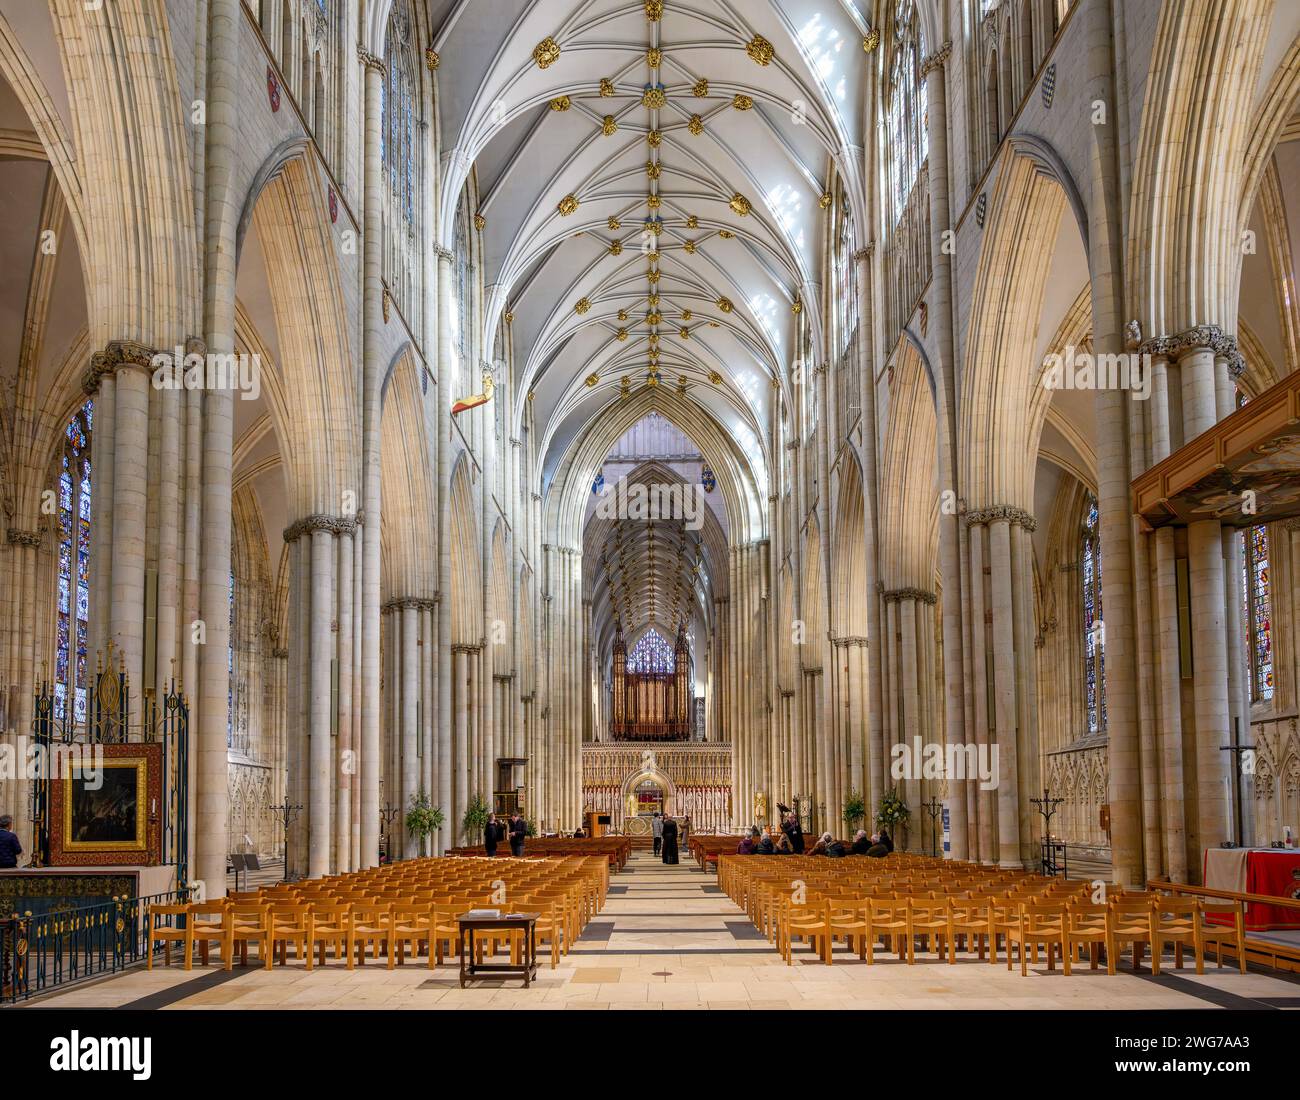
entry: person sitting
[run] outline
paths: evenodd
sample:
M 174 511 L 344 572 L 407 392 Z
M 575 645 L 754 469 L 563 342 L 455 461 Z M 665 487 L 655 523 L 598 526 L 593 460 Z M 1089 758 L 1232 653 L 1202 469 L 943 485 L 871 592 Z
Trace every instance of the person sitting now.
M 825 832 L 820 836 L 811 852 L 809 854 L 813 856 L 826 856 L 828 853 L 828 847 L 833 838 L 831 833 Z
M 879 834 L 879 843 L 886 847 L 887 851 L 891 853 L 895 850 L 893 840 L 887 828 L 881 827 Z
M 586 835 L 585 831 L 581 826 L 575 830 L 573 837 L 575 839 L 585 839 Z
M 848 854 L 845 845 L 840 841 L 832 837 L 827 843 L 827 849 L 826 853 L 829 857 L 836 858 L 843 858 Z
M 758 830 L 755 828 L 748 833 L 744 835 L 737 848 L 737 854 L 746 855 L 754 854 L 757 846 L 757 836 Z
M 868 835 L 865 830 L 859 829 L 855 835 L 851 848 L 852 855 L 862 855 L 866 854 L 871 845 L 871 839 Z
M 788 835 L 782 833 L 776 841 L 773 854 L 778 855 L 786 855 L 795 854 L 792 844 Z
M 869 857 L 874 858 L 884 858 L 890 854 L 889 849 L 881 842 L 879 834 L 874 834 L 871 838 L 871 845 L 867 850 L 865 854 Z
M 755 854 L 764 855 L 771 855 L 775 853 L 775 847 L 771 836 L 764 832 L 759 839 L 756 847 Z

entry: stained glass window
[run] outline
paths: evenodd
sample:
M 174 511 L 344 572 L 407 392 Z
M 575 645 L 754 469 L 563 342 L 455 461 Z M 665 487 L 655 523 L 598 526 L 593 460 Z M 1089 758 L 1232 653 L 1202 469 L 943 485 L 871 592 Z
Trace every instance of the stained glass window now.
M 57 597 L 57 629 L 55 683 L 55 718 L 83 724 L 86 717 L 88 676 L 87 643 L 89 568 L 91 518 L 91 435 L 93 420 L 92 403 L 88 400 L 66 426 L 58 486 L 59 571 Z
M 1104 678 L 1104 628 L 1102 606 L 1101 552 L 1099 534 L 1099 515 L 1096 499 L 1090 499 L 1082 539 L 1080 566 L 1082 586 L 1086 704 L 1088 728 L 1089 733 L 1105 732 L 1106 727 L 1106 708 Z
M 845 353 L 857 327 L 857 295 L 855 275 L 852 265 L 852 215 L 845 190 L 842 183 L 838 190 L 838 231 L 836 237 L 834 258 L 839 346 L 840 354 Z
M 416 139 L 423 122 L 417 31 L 408 0 L 394 0 L 388 21 L 380 102 L 380 153 L 386 190 L 384 209 L 384 276 L 388 289 L 408 322 L 417 327 L 419 318 L 420 252 L 417 236 L 421 158 Z
M 675 671 L 675 649 L 653 626 L 641 638 L 627 657 L 626 670 L 631 673 L 670 673 Z
M 924 84 L 920 74 L 923 46 L 914 0 L 899 0 L 895 10 L 893 51 L 890 66 L 886 137 L 889 144 L 891 224 L 897 224 L 928 152 L 928 138 L 925 125 Z
M 1271 577 L 1267 526 L 1260 524 L 1242 532 L 1243 610 L 1247 634 L 1247 651 L 1250 663 L 1251 702 L 1266 702 L 1273 699 L 1274 677 L 1271 620 Z

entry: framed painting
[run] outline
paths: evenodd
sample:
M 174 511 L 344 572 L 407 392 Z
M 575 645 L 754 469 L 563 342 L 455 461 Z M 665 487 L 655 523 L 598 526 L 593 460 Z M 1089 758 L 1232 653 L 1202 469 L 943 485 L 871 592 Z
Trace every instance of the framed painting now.
M 96 746 L 102 754 L 97 767 L 68 770 L 51 784 L 51 864 L 55 866 L 156 865 L 160 856 L 162 743 L 121 743 Z

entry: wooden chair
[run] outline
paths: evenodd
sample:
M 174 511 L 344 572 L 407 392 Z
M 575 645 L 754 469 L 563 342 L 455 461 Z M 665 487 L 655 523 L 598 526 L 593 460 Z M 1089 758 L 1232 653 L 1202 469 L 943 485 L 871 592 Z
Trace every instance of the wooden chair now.
M 906 898 L 896 898 L 882 897 L 870 899 L 867 951 L 866 957 L 868 964 L 874 963 L 874 952 L 876 940 L 888 938 L 901 961 L 905 958 L 909 965 L 914 962 L 914 946 L 912 934 L 910 901 Z
M 870 932 L 870 901 L 864 898 L 844 898 L 830 901 L 830 930 L 832 942 L 836 936 L 843 936 L 850 950 L 857 944 L 859 959 L 866 959 L 867 942 Z
M 304 959 L 308 970 L 312 968 L 310 944 L 311 928 L 311 905 L 281 901 L 269 904 L 271 956 L 278 949 L 280 966 L 286 965 L 287 947 L 291 943 L 295 946 L 295 958 Z
M 379 944 L 386 939 L 389 925 L 389 913 L 393 903 L 382 901 L 353 902 L 349 911 L 349 923 L 346 943 L 347 957 L 347 969 L 352 970 L 356 961 L 364 965 L 368 943 L 374 943 L 374 958 L 378 958 Z
M 1072 960 L 1076 957 L 1074 951 L 1088 946 L 1092 970 L 1097 970 L 1101 950 L 1106 949 L 1108 974 L 1115 974 L 1115 958 L 1107 946 L 1110 934 L 1111 912 L 1108 905 L 1076 900 L 1068 904 L 1066 913 L 1065 936 L 1066 951 Z
M 1012 969 L 1012 945 L 1019 944 L 1020 969 L 1023 977 L 1028 975 L 1028 948 L 1033 946 L 1035 959 L 1037 963 L 1037 945 L 1042 944 L 1046 949 L 1048 970 L 1053 970 L 1054 947 L 1060 946 L 1065 976 L 1070 976 L 1071 964 L 1065 941 L 1066 905 L 1063 901 L 1021 901 L 1019 908 L 1019 921 L 1017 927 L 1009 932 L 1007 942 L 1007 968 Z
M 911 920 L 911 936 L 914 943 L 909 945 L 911 953 L 915 954 L 914 939 L 924 936 L 926 950 L 931 951 L 938 957 L 942 957 L 941 942 L 948 937 L 948 916 L 946 900 L 941 900 L 936 897 L 923 898 L 913 895 L 909 900 Z
M 1214 943 L 1218 968 L 1223 967 L 1222 946 L 1225 941 L 1231 943 L 1235 950 L 1241 974 L 1247 973 L 1247 962 L 1245 940 L 1244 906 L 1241 900 L 1226 902 L 1217 902 L 1202 898 L 1198 918 L 1201 925 L 1201 936 L 1203 943 Z M 1231 925 L 1211 921 L 1211 917 L 1231 917 Z
M 783 912 L 782 929 L 777 933 L 782 946 L 782 952 L 787 965 L 792 965 L 792 946 L 794 938 L 806 939 L 813 950 L 818 952 L 824 962 L 830 963 L 831 948 L 829 903 L 818 901 L 799 906 L 786 902 Z M 819 951 L 817 946 L 819 939 L 822 943 Z
M 1148 894 L 1122 894 L 1109 900 L 1111 928 L 1107 946 L 1108 955 L 1113 957 L 1117 966 L 1123 943 L 1132 944 L 1133 971 L 1138 972 L 1144 947 L 1151 942 L 1153 898 Z M 1152 974 L 1159 974 L 1159 958 L 1153 957 Z
M 233 922 L 232 934 L 232 947 L 236 945 L 240 948 L 241 966 L 247 966 L 248 944 L 253 943 L 258 945 L 259 959 L 267 970 L 271 969 L 272 965 L 270 905 L 262 903 L 237 903 L 229 906 Z
M 962 936 L 967 953 L 971 952 L 973 943 L 977 945 L 978 959 L 983 960 L 989 935 L 989 902 L 987 898 L 969 898 L 965 899 L 949 897 L 946 902 L 948 962 L 955 965 L 955 945 L 957 936 Z
M 309 908 L 309 924 L 306 969 L 310 971 L 313 967 L 312 954 L 316 953 L 321 967 L 326 966 L 326 946 L 333 944 L 336 959 L 345 957 L 347 953 L 350 922 L 350 906 L 333 902 L 312 903 Z
M 1200 904 L 1196 898 L 1161 895 L 1157 895 L 1152 908 L 1151 932 L 1152 938 L 1153 974 L 1159 973 L 1158 967 L 1162 959 L 1165 943 L 1173 943 L 1175 948 L 1175 965 L 1177 970 L 1182 968 L 1184 948 L 1190 946 L 1193 950 L 1198 974 L 1204 974 L 1204 945 L 1202 937 L 1203 922 L 1200 911 Z
M 403 963 L 405 945 L 410 944 L 412 957 L 418 956 L 419 944 L 427 944 L 428 966 L 431 970 L 435 964 L 433 945 L 434 931 L 433 904 L 414 904 L 396 904 L 390 909 L 389 917 L 387 963 L 388 969 L 394 969 L 394 953 L 398 964 Z
M 154 944 L 161 942 L 164 948 L 164 963 L 168 968 L 171 964 L 171 945 L 174 941 L 182 944 L 184 969 L 192 969 L 193 932 L 190 921 L 186 919 L 191 907 L 184 903 L 171 905 L 155 904 L 147 907 L 146 918 L 148 928 L 146 970 L 153 970 Z
M 222 954 L 224 970 L 230 971 L 233 965 L 233 919 L 229 904 L 222 900 L 190 904 L 187 921 L 192 927 L 193 933 L 187 948 L 197 944 L 199 950 L 201 964 L 206 967 L 209 962 L 209 948 L 212 943 L 217 943 Z M 190 969 L 187 955 L 186 969 Z

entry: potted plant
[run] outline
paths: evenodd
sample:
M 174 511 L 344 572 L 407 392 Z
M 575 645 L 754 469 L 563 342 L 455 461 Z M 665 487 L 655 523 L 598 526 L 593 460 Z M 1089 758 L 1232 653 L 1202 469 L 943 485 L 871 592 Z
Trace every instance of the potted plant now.
M 418 794 L 411 796 L 404 820 L 408 835 L 416 837 L 422 849 L 427 838 L 445 824 L 445 815 L 440 807 L 433 807 L 428 797 L 422 789 Z
M 491 811 L 480 794 L 475 794 L 466 808 L 462 820 L 462 828 L 466 841 L 471 844 L 478 843 L 483 837 L 484 829 Z
M 897 790 L 892 789 L 881 797 L 876 814 L 876 823 L 889 829 L 891 833 L 897 836 L 898 826 L 906 823 L 910 816 L 910 811 Z
M 537 825 L 535 820 L 532 818 L 525 818 L 526 832 L 526 837 L 534 837 L 538 835 Z
M 850 790 L 842 807 L 842 818 L 851 831 L 867 816 L 867 806 L 865 800 L 861 793 L 856 790 Z

